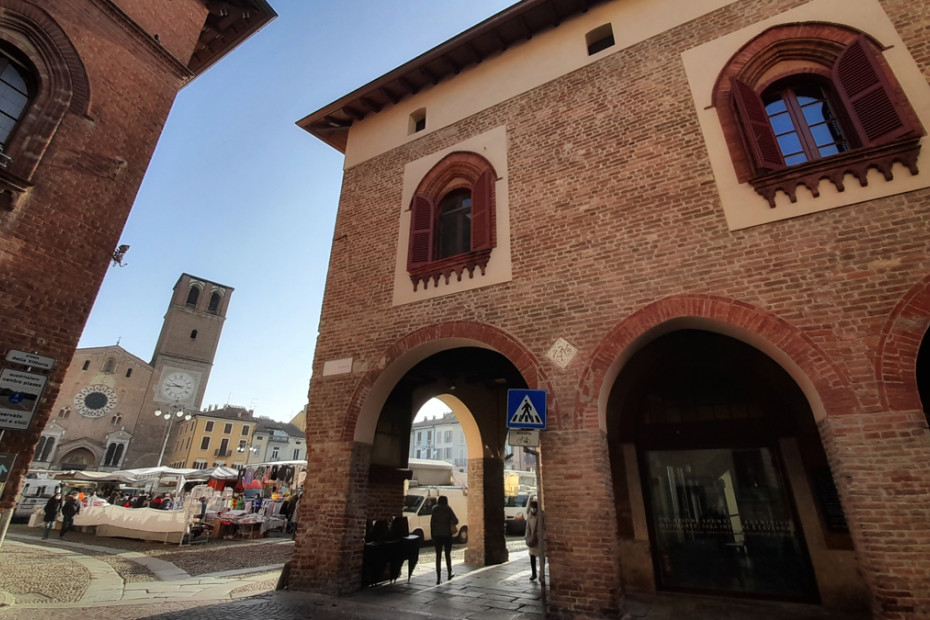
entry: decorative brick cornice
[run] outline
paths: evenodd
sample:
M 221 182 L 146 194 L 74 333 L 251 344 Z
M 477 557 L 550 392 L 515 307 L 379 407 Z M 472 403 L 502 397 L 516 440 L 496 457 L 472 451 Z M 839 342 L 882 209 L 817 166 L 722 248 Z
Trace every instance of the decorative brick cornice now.
M 475 268 L 479 268 L 481 275 L 485 275 L 485 270 L 491 254 L 491 249 L 462 254 L 432 262 L 424 266 L 411 269 L 409 273 L 415 292 L 421 282 L 427 289 L 431 280 L 434 287 L 438 286 L 440 278 L 444 278 L 444 282 L 448 284 L 453 273 L 457 276 L 457 281 L 461 281 L 463 272 L 467 271 L 469 279 L 473 277 Z
M 842 154 L 789 167 L 783 170 L 753 177 L 749 181 L 756 191 L 767 200 L 770 207 L 775 208 L 775 197 L 778 191 L 784 192 L 793 204 L 797 200 L 796 191 L 798 186 L 805 186 L 814 198 L 820 195 L 818 186 L 821 180 L 825 179 L 832 183 L 840 193 L 845 190 L 844 176 L 851 173 L 863 187 L 868 185 L 867 173 L 870 168 L 877 169 L 887 182 L 893 179 L 893 165 L 898 162 L 908 169 L 913 176 L 918 174 L 917 160 L 921 149 L 919 138 L 904 142 L 856 149 Z

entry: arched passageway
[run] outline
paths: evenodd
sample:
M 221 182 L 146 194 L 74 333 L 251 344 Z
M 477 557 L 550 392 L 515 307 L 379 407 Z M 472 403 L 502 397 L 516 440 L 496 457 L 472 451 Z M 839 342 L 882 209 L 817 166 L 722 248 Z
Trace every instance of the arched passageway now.
M 811 408 L 799 387 L 779 365 L 756 349 L 732 337 L 687 328 L 660 336 L 633 355 L 618 375 L 608 397 L 606 419 L 625 586 L 632 591 L 672 590 L 807 601 L 853 599 L 865 592 L 851 557 L 852 544 Z M 857 600 L 845 600 L 845 606 L 856 606 Z
M 467 562 L 480 565 L 499 563 L 507 560 L 503 513 L 503 473 L 506 454 L 506 398 L 508 389 L 526 387 L 526 383 L 512 363 L 500 353 L 486 348 L 464 346 L 447 349 L 426 357 L 407 371 L 394 386 L 381 409 L 372 442 L 367 515 L 370 520 L 386 519 L 400 514 L 404 496 L 403 481 L 407 475 L 410 435 L 413 418 L 423 403 L 437 396 L 452 410 L 462 427 L 468 447 L 466 524 L 468 541 Z

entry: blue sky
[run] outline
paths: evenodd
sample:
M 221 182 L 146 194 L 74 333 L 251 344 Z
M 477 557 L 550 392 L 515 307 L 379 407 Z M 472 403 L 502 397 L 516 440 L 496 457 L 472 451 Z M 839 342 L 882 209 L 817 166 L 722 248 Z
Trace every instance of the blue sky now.
M 342 178 L 343 155 L 296 127 L 296 121 L 508 7 L 513 0 L 343 0 L 335 3 L 312 0 L 269 0 L 280 17 L 179 92 L 120 241 L 131 246 L 123 264 L 109 270 L 80 341 L 80 348 L 116 344 L 145 360 L 150 360 L 174 284 L 184 272 L 235 288 L 203 404 L 234 404 L 253 408 L 258 415 L 289 421 L 306 403 L 331 241 Z

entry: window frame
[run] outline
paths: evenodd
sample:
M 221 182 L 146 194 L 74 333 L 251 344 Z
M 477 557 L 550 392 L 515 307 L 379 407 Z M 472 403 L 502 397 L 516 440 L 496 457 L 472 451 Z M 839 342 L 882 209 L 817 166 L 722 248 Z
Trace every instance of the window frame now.
M 448 155 L 430 169 L 418 185 L 410 202 L 411 221 L 407 255 L 407 270 L 415 291 L 422 285 L 427 289 L 431 281 L 436 288 L 442 278 L 447 285 L 454 273 L 460 282 L 464 272 L 472 279 L 477 268 L 484 275 L 492 250 L 497 246 L 495 185 L 498 177 L 492 165 L 482 156 L 472 152 L 460 151 Z M 470 235 L 470 247 L 468 251 L 440 258 L 438 243 L 439 211 L 445 197 L 464 188 L 471 192 Z
M 733 56 L 718 76 L 714 89 L 713 99 L 738 181 L 749 184 L 774 208 L 776 194 L 783 191 L 792 203 L 797 201 L 797 188 L 802 185 L 817 199 L 820 180 L 827 179 L 842 193 L 845 174 L 853 174 L 862 186 L 867 185 L 868 169 L 876 168 L 888 181 L 893 178 L 893 163 L 903 164 L 913 176 L 918 174 L 917 161 L 924 129 L 882 54 L 882 47 L 865 34 L 837 24 L 802 23 L 773 27 L 754 38 Z M 828 84 L 834 96 L 835 113 L 845 133 L 849 151 L 790 166 L 785 164 L 765 111 L 762 95 L 775 84 L 815 79 Z

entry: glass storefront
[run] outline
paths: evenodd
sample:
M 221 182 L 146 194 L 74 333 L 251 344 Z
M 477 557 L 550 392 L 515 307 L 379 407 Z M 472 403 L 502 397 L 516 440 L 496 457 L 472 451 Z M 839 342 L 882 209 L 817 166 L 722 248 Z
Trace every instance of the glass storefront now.
M 814 601 L 816 592 L 811 566 L 788 496 L 788 490 L 769 448 L 728 449 L 653 450 L 643 453 L 658 584 L 667 589 L 697 590 Z

